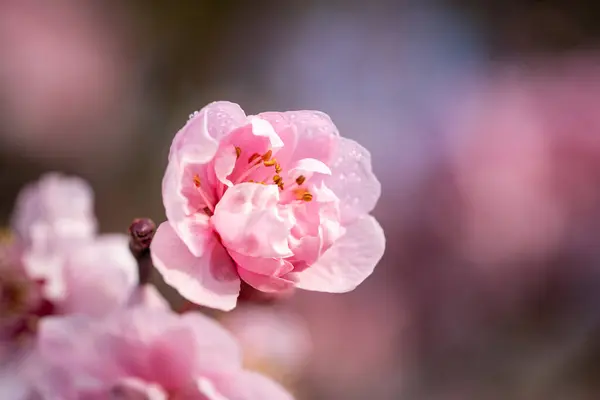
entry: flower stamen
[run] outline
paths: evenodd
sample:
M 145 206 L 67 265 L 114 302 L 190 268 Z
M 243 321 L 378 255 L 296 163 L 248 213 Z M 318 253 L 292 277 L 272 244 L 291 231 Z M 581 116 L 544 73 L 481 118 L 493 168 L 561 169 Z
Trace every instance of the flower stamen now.
M 308 202 L 312 201 L 313 197 L 313 196 L 308 190 L 299 188 L 294 190 L 294 193 L 297 200 L 301 200 L 307 202 Z
M 254 162 L 257 158 L 261 157 L 258 153 L 254 153 L 253 155 L 249 157 L 248 162 L 249 163 L 250 163 Z
M 301 175 L 297 177 L 295 181 L 296 181 L 297 185 L 302 185 L 305 181 L 306 180 L 305 176 Z
M 268 150 L 267 152 L 262 155 L 255 153 L 249 158 L 248 163 L 251 164 L 236 180 L 234 184 L 242 183 L 248 176 L 259 168 L 267 163 L 271 163 L 272 150 Z
M 205 209 L 208 208 L 210 212 L 214 212 L 214 207 L 208 198 L 208 197 L 204 190 L 203 189 L 202 190 L 200 177 L 196 174 L 195 174 L 193 178 L 194 185 L 202 198 L 204 201 L 206 205 Z

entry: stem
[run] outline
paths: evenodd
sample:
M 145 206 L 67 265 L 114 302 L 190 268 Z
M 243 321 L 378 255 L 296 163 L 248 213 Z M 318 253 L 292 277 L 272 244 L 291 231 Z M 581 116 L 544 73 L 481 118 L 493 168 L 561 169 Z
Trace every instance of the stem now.
M 132 253 L 136 260 L 138 265 L 139 285 L 143 285 L 149 282 L 153 268 L 150 252 L 150 245 L 156 229 L 156 225 L 151 219 L 145 218 L 138 218 L 133 221 L 129 228 L 130 238 L 129 246 Z

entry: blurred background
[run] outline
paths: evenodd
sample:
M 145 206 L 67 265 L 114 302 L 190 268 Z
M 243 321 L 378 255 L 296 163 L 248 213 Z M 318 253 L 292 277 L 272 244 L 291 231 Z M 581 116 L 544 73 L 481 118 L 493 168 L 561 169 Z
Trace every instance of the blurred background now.
M 125 231 L 134 217 L 146 216 L 162 222 L 161 181 L 170 142 L 189 114 L 213 100 L 237 101 L 248 114 L 269 110 L 316 109 L 329 113 L 343 135 L 357 140 L 372 152 L 374 168 L 384 189 L 375 214 L 387 234 L 387 251 L 375 272 L 357 291 L 343 295 L 299 293 L 283 304 L 247 309 L 223 318 L 232 329 L 245 330 L 250 351 L 260 352 L 259 341 L 278 342 L 283 356 L 260 361 L 261 368 L 277 375 L 272 365 L 290 361 L 293 378 L 276 376 L 301 399 L 504 400 L 600 400 L 600 41 L 600 3 L 580 0 L 430 1 L 192 1 L 188 2 L 60 0 L 56 1 L 0 0 L 0 223 L 6 226 L 18 189 L 45 171 L 57 170 L 88 178 L 96 192 L 96 208 L 103 231 Z M 274 319 L 270 330 L 248 333 L 246 328 L 265 317 L 251 314 L 268 312 Z M 277 327 L 277 312 L 294 321 Z M 177 303 L 173 293 L 161 288 Z

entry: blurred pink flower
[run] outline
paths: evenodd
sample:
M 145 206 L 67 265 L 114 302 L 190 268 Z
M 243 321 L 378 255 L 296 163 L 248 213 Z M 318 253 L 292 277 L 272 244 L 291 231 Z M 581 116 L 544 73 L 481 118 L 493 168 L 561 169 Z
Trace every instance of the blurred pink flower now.
M 159 227 L 151 247 L 155 265 L 166 281 L 192 302 L 224 310 L 234 309 L 240 289 L 240 278 L 255 288 L 265 292 L 282 292 L 294 288 L 330 292 L 349 292 L 368 277 L 383 254 L 385 243 L 383 231 L 375 219 L 367 214 L 374 208 L 380 194 L 380 184 L 372 172 L 369 152 L 354 141 L 340 137 L 336 127 L 325 113 L 313 111 L 270 112 L 248 117 L 236 103 L 215 102 L 196 112 L 174 138 L 163 183 L 163 199 L 168 220 Z
M 513 261 L 515 257 L 542 255 L 555 246 L 560 237 L 564 224 L 564 217 L 553 188 L 551 141 L 554 135 L 544 122 L 550 118 L 540 107 L 530 88 L 530 82 L 512 77 L 486 82 L 471 92 L 466 91 L 461 101 L 456 104 L 454 124 L 450 124 L 453 133 L 460 132 L 449 141 L 453 164 L 456 171 L 458 187 L 465 201 L 466 208 L 464 230 L 457 235 L 469 259 L 481 263 Z
M 81 313 L 93 316 L 101 316 L 131 301 L 130 297 L 137 282 L 136 261 L 129 252 L 127 236 L 123 235 L 103 235 L 95 238 L 96 223 L 93 213 L 92 191 L 85 182 L 77 178 L 69 178 L 56 174 L 48 174 L 38 181 L 25 187 L 18 197 L 12 219 L 15 235 L 0 243 L 0 362 L 10 366 L 0 373 L 20 377 L 23 369 L 27 367 L 23 361 L 31 358 L 32 346 L 40 320 L 50 315 L 74 313 Z
M 44 296 L 64 312 L 85 312 L 95 314 L 102 314 L 125 302 L 137 281 L 137 268 L 136 263 L 128 248 L 128 239 L 126 235 L 115 234 L 95 236 L 97 224 L 93 211 L 93 192 L 87 183 L 80 178 L 63 176 L 59 174 L 46 174 L 37 182 L 27 185 L 18 196 L 12 218 L 12 224 L 23 248 L 23 264 L 29 279 L 43 281 Z
M 312 349 L 311 337 L 305 322 L 299 315 L 272 307 L 260 306 L 244 306 L 236 308 L 233 312 L 225 314 L 220 321 L 238 340 L 243 350 L 245 365 L 252 369 L 259 370 L 264 373 L 283 383 L 293 384 L 293 380 L 295 380 L 307 361 Z
M 157 308 L 134 307 L 120 310 L 103 319 L 95 319 L 85 316 L 55 317 L 45 319 L 41 324 L 38 343 L 41 358 L 50 367 L 37 381 L 38 391 L 49 398 L 104 399 L 113 396 L 124 398 L 222 400 L 226 399 L 237 400 L 289 399 L 293 398 L 282 387 L 259 374 L 242 369 L 240 349 L 231 335 L 215 322 L 199 313 L 192 312 L 181 315 Z

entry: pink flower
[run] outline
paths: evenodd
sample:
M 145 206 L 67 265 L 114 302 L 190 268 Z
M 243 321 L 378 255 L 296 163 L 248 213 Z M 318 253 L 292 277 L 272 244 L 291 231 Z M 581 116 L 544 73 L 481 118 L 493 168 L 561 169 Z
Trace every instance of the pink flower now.
M 49 368 L 37 381 L 37 390 L 48 398 L 74 399 L 139 398 L 149 399 L 214 400 L 283 400 L 292 398 L 283 388 L 261 375 L 242 369 L 240 352 L 236 342 L 230 334 L 210 318 L 194 312 L 178 315 L 164 309 L 139 306 L 120 310 L 105 318 L 96 320 L 86 316 L 54 317 L 45 319 L 41 324 L 38 344 L 40 356 Z
M 153 303 L 151 289 L 142 288 L 134 292 L 137 281 L 136 263 L 128 248 L 128 239 L 126 235 L 96 235 L 96 222 L 93 212 L 93 201 L 91 188 L 79 178 L 69 178 L 56 174 L 48 174 L 35 183 L 26 186 L 19 195 L 12 218 L 14 234 L 9 240 L 0 240 L 0 368 L 0 393 L 9 390 L 30 391 L 29 376 L 30 368 L 38 366 L 33 346 L 40 321 L 49 316 L 80 313 L 92 316 L 102 316 L 128 303 Z M 12 383 L 8 389 L 6 383 Z
M 98 315 L 103 314 L 126 302 L 137 282 L 137 268 L 135 260 L 129 251 L 127 235 L 122 234 L 96 235 L 97 224 L 93 210 L 93 192 L 87 183 L 80 178 L 63 176 L 59 174 L 52 173 L 43 176 L 40 180 L 25 187 L 18 196 L 12 218 L 12 226 L 23 248 L 23 262 L 26 273 L 30 279 L 43 282 L 44 296 L 58 307 L 62 313 L 81 312 Z
M 268 375 L 283 383 L 294 384 L 306 363 L 312 349 L 312 340 L 305 322 L 299 315 L 273 307 L 257 306 L 240 306 L 232 312 L 226 314 L 219 320 L 237 339 L 243 348 L 245 365 Z
M 330 292 L 349 292 L 368 277 L 383 254 L 385 243 L 383 231 L 375 219 L 367 214 L 374 208 L 380 194 L 380 184 L 372 173 L 369 152 L 353 141 L 340 137 L 336 128 L 327 115 L 316 111 L 269 112 L 247 117 L 237 104 L 216 101 L 195 113 L 174 138 L 163 183 L 163 199 L 168 220 L 158 228 L 151 247 L 154 264 L 165 280 L 190 301 L 222 310 L 234 309 L 240 288 L 240 279 L 263 292 L 281 292 L 294 288 Z

